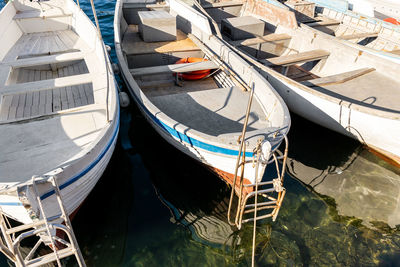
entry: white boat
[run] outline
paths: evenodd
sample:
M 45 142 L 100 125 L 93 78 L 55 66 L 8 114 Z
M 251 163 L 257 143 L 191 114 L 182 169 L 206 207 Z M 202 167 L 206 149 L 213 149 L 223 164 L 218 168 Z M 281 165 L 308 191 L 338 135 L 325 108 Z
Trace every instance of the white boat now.
M 179 150 L 210 168 L 228 183 L 232 185 L 235 172 L 235 166 L 239 152 L 238 138 L 241 134 L 245 119 L 247 103 L 253 87 L 254 95 L 246 136 L 247 147 L 245 151 L 246 163 L 243 177 L 245 184 L 254 184 L 257 178 L 261 181 L 268 159 L 281 143 L 290 126 L 290 117 L 286 106 L 281 98 L 264 78 L 239 56 L 212 34 L 207 18 L 183 2 L 173 0 L 168 3 L 155 3 L 143 1 L 124 1 L 118 0 L 116 6 L 114 26 L 115 32 L 115 46 L 122 75 L 134 100 L 147 120 L 162 137 Z M 148 17 L 160 17 L 170 21 L 169 28 L 164 30 L 175 34 L 174 24 L 176 20 L 176 40 L 166 41 L 144 42 L 139 33 L 142 28 L 142 38 L 146 36 L 145 27 L 149 27 L 144 20 Z M 188 71 L 201 71 L 205 69 L 212 69 L 209 75 L 197 80 L 176 81 L 181 74 L 172 75 L 178 73 L 188 74 Z M 263 160 L 258 170 L 253 163 L 253 149 L 262 147 Z M 182 58 L 203 58 L 208 61 L 178 65 L 174 63 Z M 154 10 L 143 13 L 137 12 L 150 9 Z M 153 148 L 156 154 L 157 148 Z
M 383 20 L 387 18 L 393 18 L 400 21 L 400 2 L 397 0 L 348 0 L 349 9 L 353 11 L 361 14 L 367 16 L 378 18 Z
M 300 21 L 312 28 L 334 36 L 346 43 L 370 53 L 375 53 L 381 56 L 400 62 L 400 26 L 394 24 L 380 19 L 357 12 L 357 9 L 349 10 L 349 4 L 347 1 L 337 0 L 330 1 L 320 0 L 311 0 L 310 2 L 304 1 L 297 1 L 296 3 L 301 6 L 302 3 L 308 3 L 310 13 L 315 12 L 315 16 L 309 16 Z M 285 3 L 292 3 L 290 0 Z M 288 4 L 288 6 L 293 6 L 293 4 Z
M 396 76 L 400 65 L 392 61 L 347 45 L 334 37 L 326 34 L 321 34 L 308 27 L 298 26 L 294 12 L 276 6 L 261 0 L 249 0 L 245 2 L 221 1 L 217 3 L 203 2 L 203 7 L 213 17 L 217 24 L 221 24 L 225 40 L 235 47 L 237 52 L 260 69 L 261 72 L 281 95 L 290 109 L 305 118 L 325 127 L 356 139 L 381 153 L 390 160 L 400 163 L 400 97 L 400 83 Z M 245 32 L 251 33 L 254 37 L 232 40 L 232 36 Z
M 2 214 L 24 224 L 29 225 L 40 219 L 54 217 L 60 215 L 60 207 L 56 200 L 55 187 L 49 182 L 54 178 L 59 187 L 66 212 L 70 217 L 77 210 L 96 184 L 106 167 L 115 147 L 119 126 L 119 108 L 116 86 L 107 53 L 97 29 L 81 9 L 71 0 L 30 1 L 26 0 L 14 0 L 7 3 L 0 13 L 0 32 L 2 48 L 0 54 L 0 146 L 2 150 L 0 154 L 0 206 Z M 45 215 L 39 210 L 42 204 Z M 36 196 L 40 198 L 38 202 Z

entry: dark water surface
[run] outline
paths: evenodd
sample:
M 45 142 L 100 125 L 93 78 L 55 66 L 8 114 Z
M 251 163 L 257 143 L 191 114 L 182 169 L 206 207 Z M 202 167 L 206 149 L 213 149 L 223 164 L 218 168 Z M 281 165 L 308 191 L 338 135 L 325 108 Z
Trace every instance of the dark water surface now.
M 251 261 L 252 224 L 246 225 L 239 231 L 227 224 L 226 213 L 230 191 L 223 182 L 204 168 L 163 141 L 144 119 L 134 105 L 122 111 L 120 137 L 115 153 L 105 173 L 78 213 L 73 222 L 75 233 L 88 266 L 249 266 Z M 289 159 L 287 165 L 288 173 L 285 178 L 286 196 L 276 222 L 267 219 L 258 223 L 257 236 L 257 266 L 400 266 L 400 171 L 387 163 L 352 140 L 315 125 L 297 116 L 292 115 L 292 126 L 289 136 Z M 115 1 L 95 1 L 105 43 L 113 47 L 113 18 Z M 82 1 L 81 5 L 87 14 L 91 15 L 89 1 Z M 113 50 L 112 59 L 116 60 Z M 268 180 L 268 171 L 264 178 Z

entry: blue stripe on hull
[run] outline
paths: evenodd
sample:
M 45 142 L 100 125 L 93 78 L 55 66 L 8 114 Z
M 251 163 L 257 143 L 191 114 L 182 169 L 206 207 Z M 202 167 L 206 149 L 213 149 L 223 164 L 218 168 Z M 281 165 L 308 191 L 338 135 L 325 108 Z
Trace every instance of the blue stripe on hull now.
M 225 155 L 233 156 L 237 156 L 239 152 L 238 150 L 234 150 L 220 147 L 203 142 L 196 139 L 188 136 L 167 125 L 152 114 L 143 104 L 137 97 L 131 88 L 130 89 L 135 100 L 135 101 L 146 114 L 154 122 L 161 128 L 166 132 L 178 139 L 182 142 L 189 144 L 190 146 L 199 148 L 208 151 Z M 254 152 L 246 152 L 245 155 L 247 157 L 252 157 Z M 130 84 L 124 79 L 127 85 Z

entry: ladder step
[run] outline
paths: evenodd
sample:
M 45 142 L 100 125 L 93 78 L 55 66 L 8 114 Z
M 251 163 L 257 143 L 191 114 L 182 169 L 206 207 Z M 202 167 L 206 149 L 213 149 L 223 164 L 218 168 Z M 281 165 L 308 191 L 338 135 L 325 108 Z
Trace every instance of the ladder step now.
M 26 265 L 30 267 L 42 266 L 43 265 L 51 262 L 56 261 L 56 255 L 53 253 L 51 253 L 25 262 Z M 71 248 L 68 247 L 57 251 L 58 257 L 60 259 L 65 258 L 67 257 L 75 254 L 75 250 Z
M 44 225 L 46 224 L 46 221 L 43 219 L 27 224 L 25 224 L 11 228 L 6 231 L 7 234 L 11 234 L 27 230 L 31 228 L 32 228 Z M 59 218 L 61 217 L 59 216 L 57 216 L 57 218 L 55 216 L 54 220 Z
M 261 216 L 256 217 L 256 220 L 259 220 L 264 219 L 270 217 L 274 216 L 273 215 L 272 212 L 271 214 L 269 214 Z M 254 221 L 254 218 L 250 218 L 242 220 L 242 223 L 246 223 L 249 222 Z
M 271 181 L 262 182 L 258 183 L 258 186 L 268 185 L 273 184 L 273 183 L 272 179 Z M 245 184 L 242 186 L 247 187 L 253 187 L 257 185 L 255 184 Z
M 276 204 L 278 202 L 276 201 L 268 201 L 266 202 L 262 202 L 257 204 L 257 207 L 262 207 L 268 205 Z M 246 208 L 254 208 L 255 206 L 255 204 L 249 204 L 244 207 Z
M 265 193 L 270 193 L 275 191 L 275 189 L 273 188 L 268 188 L 270 189 L 258 190 L 257 194 L 259 195 Z M 251 197 L 255 195 L 256 195 L 255 191 L 248 193 L 249 194 L 246 196 Z

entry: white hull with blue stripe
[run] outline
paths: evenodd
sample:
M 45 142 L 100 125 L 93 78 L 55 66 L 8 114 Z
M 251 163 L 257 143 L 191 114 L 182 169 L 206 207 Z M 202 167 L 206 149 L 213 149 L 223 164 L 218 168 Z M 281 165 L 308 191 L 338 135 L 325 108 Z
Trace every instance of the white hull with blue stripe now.
M 237 140 L 242 131 L 249 93 L 248 88 L 254 87 L 254 96 L 246 138 L 246 163 L 244 177 L 245 183 L 254 183 L 257 176 L 261 181 L 266 165 L 264 161 L 256 175 L 253 159 L 253 150 L 259 142 L 263 148 L 263 157 L 266 162 L 282 141 L 290 126 L 290 117 L 284 102 L 267 81 L 249 65 L 213 35 L 206 17 L 180 1 L 169 1 L 169 4 L 156 4 L 151 8 L 169 13 L 177 25 L 177 41 L 144 42 L 139 35 L 138 11 L 146 9 L 146 2 L 129 3 L 124 1 L 117 1 L 114 25 L 116 51 L 119 61 L 121 73 L 135 102 L 148 121 L 162 137 L 179 150 L 210 168 L 231 185 L 235 169 L 239 146 Z M 195 80 L 186 79 L 176 82 L 176 78 L 173 74 L 176 60 L 186 58 L 205 58 L 211 74 Z M 216 54 L 220 61 L 216 60 L 212 53 Z M 205 70 L 194 67 L 193 71 Z
M 116 86 L 107 53 L 94 25 L 81 9 L 71 0 L 52 0 L 40 3 L 33 1 L 17 0 L 8 3 L 0 12 L 0 23 L 9 27 L 0 27 L 3 48 L 0 54 L 0 146 L 5 148 L 0 155 L 0 207 L 4 214 L 20 222 L 27 224 L 38 218 L 42 218 L 32 184 L 32 176 L 45 178 L 56 177 L 66 210 L 69 216 L 76 211 L 94 187 L 104 171 L 114 150 L 119 130 L 119 108 Z M 59 215 L 60 211 L 53 188 L 50 183 L 38 183 L 37 188 L 47 218 Z

